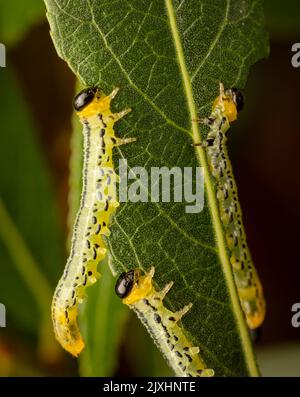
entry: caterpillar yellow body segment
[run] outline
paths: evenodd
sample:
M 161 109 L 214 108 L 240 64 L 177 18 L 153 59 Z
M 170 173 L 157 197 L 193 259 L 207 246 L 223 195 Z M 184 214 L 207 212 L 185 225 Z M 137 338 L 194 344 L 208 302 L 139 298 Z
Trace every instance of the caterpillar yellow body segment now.
M 243 98 L 241 93 L 237 89 L 232 88 L 225 91 L 223 85 L 220 83 L 220 94 L 214 101 L 211 114 L 208 118 L 201 121 L 209 126 L 209 132 L 205 141 L 202 145 L 206 148 L 207 156 L 211 171 L 216 183 L 216 191 L 219 207 L 219 211 L 225 234 L 230 255 L 230 259 L 241 305 L 246 317 L 246 320 L 250 329 L 255 329 L 261 325 L 265 317 L 266 306 L 262 286 L 252 261 L 250 253 L 247 245 L 246 236 L 242 221 L 242 214 L 238 198 L 237 188 L 227 150 L 226 142 L 227 140 L 227 132 L 230 127 L 230 123 L 236 120 L 238 112 L 243 107 Z
M 118 280 L 115 288 L 117 295 L 123 299 L 123 303 L 127 305 L 134 310 L 149 332 L 155 343 L 162 353 L 171 367 L 178 376 L 205 377 L 210 377 L 214 375 L 214 371 L 206 367 L 199 353 L 199 348 L 192 345 L 188 339 L 179 323 L 181 318 L 191 309 L 192 305 L 191 303 L 174 313 L 166 308 L 163 303 L 164 298 L 172 286 L 173 282 L 168 283 L 162 291 L 156 291 L 153 285 L 152 281 L 155 269 L 152 267 L 148 274 L 143 275 L 139 269 L 132 270 L 121 275 Z
M 84 347 L 84 343 L 77 323 L 78 307 L 85 297 L 85 289 L 96 281 L 99 277 L 97 270 L 97 264 L 106 256 L 106 249 L 103 236 L 109 236 L 109 226 L 111 218 L 119 204 L 117 200 L 116 190 L 117 176 L 114 170 L 113 161 L 113 148 L 118 145 L 134 141 L 134 139 L 123 140 L 115 136 L 114 123 L 128 113 L 130 108 L 119 113 L 112 113 L 110 107 L 111 101 L 117 93 L 117 88 L 107 97 L 96 86 L 82 91 L 74 99 L 74 107 L 83 126 L 84 142 L 84 153 L 83 184 L 80 208 L 77 215 L 74 227 L 70 254 L 63 275 L 58 284 L 54 294 L 52 306 L 52 316 L 55 334 L 57 339 L 63 347 L 74 356 L 78 356 Z

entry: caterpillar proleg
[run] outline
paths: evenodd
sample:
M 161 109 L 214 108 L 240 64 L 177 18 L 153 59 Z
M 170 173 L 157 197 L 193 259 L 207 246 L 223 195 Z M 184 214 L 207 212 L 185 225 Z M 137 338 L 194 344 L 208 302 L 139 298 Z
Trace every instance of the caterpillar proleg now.
M 134 310 L 147 329 L 156 344 L 174 371 L 178 376 L 205 377 L 210 377 L 214 375 L 214 371 L 205 367 L 205 365 L 199 354 L 199 348 L 192 345 L 184 333 L 182 328 L 179 324 L 180 320 L 192 307 L 191 303 L 187 305 L 177 312 L 173 313 L 164 306 L 163 301 L 164 298 L 172 286 L 173 282 L 168 283 L 161 291 L 156 291 L 153 285 L 152 281 L 155 270 L 153 266 L 148 273 L 142 276 L 140 269 L 135 269 L 120 275 L 115 288 L 116 294 L 122 299 L 123 303 L 127 305 Z
M 238 199 L 237 187 L 234 178 L 233 173 L 226 146 L 227 132 L 230 127 L 230 123 L 236 120 L 238 112 L 243 108 L 243 98 L 241 92 L 235 88 L 224 90 L 223 84 L 220 83 L 220 93 L 213 103 L 212 111 L 209 117 L 199 121 L 208 125 L 209 131 L 206 140 L 201 145 L 206 148 L 206 152 L 211 171 L 216 183 L 216 191 L 219 207 L 219 211 L 225 234 L 230 255 L 230 259 L 241 305 L 246 317 L 247 323 L 250 329 L 254 329 L 260 326 L 264 320 L 266 307 L 262 287 L 255 268 L 253 264 L 246 240 L 246 236 L 242 221 L 242 214 Z
M 114 126 L 115 122 L 132 110 L 127 109 L 118 113 L 112 113 L 110 107 L 111 101 L 119 91 L 115 88 L 110 95 L 105 96 L 99 88 L 93 87 L 82 91 L 75 97 L 74 107 L 83 125 L 84 147 L 83 184 L 80 207 L 75 221 L 70 254 L 63 275 L 58 284 L 54 294 L 52 306 L 52 318 L 56 337 L 63 347 L 73 355 L 77 357 L 84 347 L 84 343 L 77 323 L 78 307 L 85 297 L 85 289 L 96 281 L 99 277 L 97 270 L 97 264 L 106 256 L 106 248 L 102 236 L 108 236 L 111 218 L 119 204 L 117 200 L 116 191 L 117 176 L 114 170 L 112 154 L 113 147 L 134 141 L 134 138 L 123 139 L 115 137 Z

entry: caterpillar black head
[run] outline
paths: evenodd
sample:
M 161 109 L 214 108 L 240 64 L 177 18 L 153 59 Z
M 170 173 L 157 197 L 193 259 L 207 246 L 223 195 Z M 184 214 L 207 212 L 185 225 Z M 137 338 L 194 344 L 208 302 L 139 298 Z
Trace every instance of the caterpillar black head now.
M 152 266 L 150 270 L 146 274 L 142 274 L 141 269 L 135 269 L 122 274 L 117 281 L 115 288 L 115 291 L 118 296 L 123 299 L 123 303 L 129 305 L 133 304 L 141 299 L 145 298 L 152 290 L 152 280 L 155 270 L 156 269 Z
M 115 290 L 116 294 L 121 298 L 124 298 L 129 295 L 133 287 L 134 283 L 134 270 L 130 270 L 130 271 L 122 273 L 118 279 L 116 283 Z
M 77 112 L 81 111 L 82 110 L 93 101 L 100 92 L 99 88 L 95 87 L 90 87 L 85 89 L 84 89 L 80 92 L 76 96 L 74 99 L 74 107 Z
M 238 89 L 234 87 L 227 91 L 228 93 L 232 98 L 232 99 L 236 106 L 237 111 L 239 112 L 243 109 L 244 105 L 244 98 L 242 92 Z

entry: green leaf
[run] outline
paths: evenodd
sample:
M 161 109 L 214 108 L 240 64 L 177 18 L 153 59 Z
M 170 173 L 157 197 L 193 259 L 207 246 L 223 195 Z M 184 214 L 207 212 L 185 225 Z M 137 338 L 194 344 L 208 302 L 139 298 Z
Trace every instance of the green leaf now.
M 0 41 L 6 45 L 10 46 L 14 45 L 22 38 L 33 25 L 39 23 L 43 19 L 44 13 L 44 5 L 42 1 L 36 0 L 28 0 L 24 1 L 14 0 L 2 1 L 0 7 Z
M 52 289 L 62 267 L 64 254 L 62 243 L 63 239 L 58 222 L 58 216 L 49 175 L 35 135 L 35 128 L 31 119 L 29 110 L 15 82 L 16 79 L 9 64 L 5 69 L 1 70 L 0 81 L 1 89 L 4 94 L 0 99 L 1 128 L 0 163 L 1 172 L 0 177 L 1 192 L 0 199 L 0 301 L 6 305 L 8 322 L 15 324 L 32 335 L 40 335 L 42 346 L 50 357 L 52 348 L 56 348 L 50 322 L 50 308 L 52 296 Z
M 186 214 L 185 203 L 127 203 L 122 205 L 115 218 L 109 243 L 114 269 L 118 271 L 136 267 L 146 270 L 153 264 L 156 270 L 155 283 L 158 290 L 173 279 L 174 286 L 165 298 L 166 305 L 175 312 L 191 301 L 194 307 L 182 320 L 184 329 L 194 345 L 199 346 L 206 364 L 221 376 L 257 376 L 258 372 L 248 332 L 240 306 L 233 278 L 213 187 L 203 148 L 198 146 L 196 150 L 191 146 L 192 141 L 199 142 L 203 132 L 192 119 L 209 115 L 213 98 L 218 95 L 218 85 L 221 80 L 226 87 L 243 87 L 251 65 L 260 58 L 267 55 L 267 42 L 261 1 L 245 0 L 168 0 L 94 1 L 71 0 L 65 1 L 45 0 L 54 43 L 59 55 L 65 60 L 85 85 L 99 85 L 108 94 L 115 85 L 122 88 L 112 107 L 119 110 L 129 106 L 133 108 L 133 112 L 117 124 L 119 136 L 135 136 L 138 142 L 119 148 L 115 154 L 115 165 L 120 157 L 127 159 L 129 168 L 142 165 L 149 171 L 152 166 L 204 167 L 206 177 L 204 210 L 197 214 Z

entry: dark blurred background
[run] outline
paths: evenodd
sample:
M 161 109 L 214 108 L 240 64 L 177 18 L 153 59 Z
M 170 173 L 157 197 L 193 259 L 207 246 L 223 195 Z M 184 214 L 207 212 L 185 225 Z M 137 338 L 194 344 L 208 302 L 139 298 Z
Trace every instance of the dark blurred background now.
M 265 4 L 267 21 L 270 33 L 270 57 L 253 66 L 245 89 L 246 105 L 238 123 L 232 127 L 229 140 L 229 148 L 238 187 L 250 249 L 264 286 L 267 302 L 267 315 L 256 350 L 263 375 L 300 375 L 300 330 L 291 326 L 291 305 L 300 301 L 300 252 L 298 246 L 300 215 L 300 185 L 299 170 L 300 126 L 297 119 L 299 112 L 300 69 L 291 67 L 292 44 L 300 41 L 300 2 L 295 0 L 267 0 Z M 71 130 L 72 104 L 75 88 L 75 77 L 64 62 L 59 59 L 51 41 L 43 6 L 32 0 L 31 12 L 22 8 L 21 1 L 14 0 L 8 5 L 0 4 L 0 25 L 8 17 L 9 22 L 5 29 L 0 28 L 0 42 L 7 44 L 7 69 L 0 69 L 1 93 L 0 112 L 5 128 L 1 128 L 1 199 L 4 203 L 0 222 L 9 228 L 15 220 L 23 237 L 31 234 L 45 249 L 35 257 L 44 265 L 44 280 L 51 292 L 62 271 L 66 254 L 69 163 Z M 35 264 L 28 260 L 28 268 L 12 265 L 12 255 L 9 249 L 19 236 L 15 233 L 10 241 L 6 241 L 0 230 L 0 248 L 3 252 L 0 256 L 0 301 L 7 306 L 7 321 L 13 325 L 0 331 L 0 376 L 29 375 L 78 375 L 77 364 L 62 352 L 47 333 L 47 321 L 43 312 L 32 300 L 27 291 L 31 281 L 25 273 Z M 169 374 L 164 363 L 156 352 L 149 354 L 149 348 L 137 349 L 135 341 L 140 339 L 139 346 L 148 345 L 148 337 L 138 322 L 131 315 L 118 350 L 118 359 L 108 375 L 132 375 Z M 25 224 L 22 213 L 27 209 L 23 205 L 27 196 L 26 185 L 34 177 L 36 193 L 40 198 L 35 203 L 32 226 Z M 50 224 L 42 218 L 43 234 L 34 232 L 38 221 L 36 211 L 46 206 L 45 214 L 54 213 Z M 11 187 L 15 177 L 24 180 L 16 189 Z M 27 145 L 34 144 L 34 151 L 26 155 Z M 26 168 L 27 156 L 31 159 L 32 170 Z M 42 195 L 42 188 L 47 190 L 47 203 Z M 56 268 L 49 269 L 48 262 L 57 263 Z M 16 132 L 11 136 L 7 135 L 13 125 Z M 40 328 L 36 329 L 36 318 L 40 318 Z M 27 22 L 22 27 L 17 17 Z M 11 16 L 18 7 L 15 19 Z M 21 137 L 25 128 L 28 135 Z M 145 353 L 150 360 L 145 361 Z

